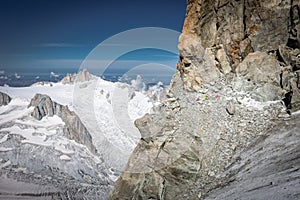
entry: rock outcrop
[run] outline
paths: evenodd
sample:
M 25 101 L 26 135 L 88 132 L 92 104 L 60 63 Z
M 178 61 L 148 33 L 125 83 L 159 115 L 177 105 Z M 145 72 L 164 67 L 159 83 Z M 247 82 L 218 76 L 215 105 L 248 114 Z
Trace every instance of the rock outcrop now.
M 61 81 L 61 83 L 66 84 L 72 84 L 76 82 L 82 82 L 89 81 L 93 79 L 93 75 L 90 74 L 87 70 L 88 69 L 83 69 L 83 70 L 77 73 L 71 74 L 67 74 L 66 77 L 64 77 Z
M 299 131 L 298 126 L 285 126 L 286 131 L 277 130 L 276 136 L 268 138 L 262 143 L 254 143 L 259 138 L 267 138 L 273 128 L 288 123 L 292 118 L 290 114 L 299 109 L 300 97 L 299 61 L 300 36 L 300 5 L 298 1 L 273 0 L 267 1 L 247 0 L 237 1 L 219 0 L 214 2 L 206 0 L 189 0 L 183 32 L 179 39 L 179 52 L 180 56 L 177 71 L 173 78 L 167 100 L 157 107 L 154 114 L 147 115 L 135 122 L 141 133 L 142 138 L 133 152 L 123 173 L 116 183 L 115 189 L 111 192 L 110 199 L 204 199 L 210 191 L 209 197 L 223 199 L 263 199 L 262 192 L 269 193 L 281 186 L 290 188 L 279 197 L 287 197 L 289 191 L 295 192 L 289 198 L 296 199 L 300 196 L 296 191 L 300 186 L 298 180 L 288 185 L 289 180 L 286 175 L 299 179 L 299 159 L 294 159 L 285 153 L 296 151 L 299 140 Z M 257 153 L 252 157 L 258 161 L 249 161 L 252 167 L 249 177 L 257 175 L 264 177 L 268 176 L 269 172 L 273 175 L 265 179 L 271 182 L 276 175 L 282 178 L 282 182 L 274 180 L 274 184 L 267 187 L 257 193 L 252 193 L 250 198 L 244 197 L 242 192 L 247 190 L 246 172 L 241 169 L 226 174 L 236 159 L 234 156 L 241 152 L 249 153 L 251 148 L 258 150 L 265 147 L 274 149 L 262 151 L 264 155 L 273 154 L 266 158 L 265 163 L 257 162 L 262 159 Z M 275 155 L 279 159 L 291 159 L 281 168 L 272 166 L 272 159 Z M 292 138 L 298 141 L 288 148 L 283 147 L 282 152 L 276 153 L 281 148 L 279 140 L 288 140 Z M 229 184 L 229 188 L 213 193 L 214 189 L 222 187 Z M 291 128 L 296 136 L 288 137 L 286 133 Z M 260 179 L 252 179 L 255 184 L 259 185 Z M 294 125 L 300 121 L 298 117 L 293 120 Z M 240 183 L 235 178 L 239 178 L 243 176 Z M 224 195 L 222 191 L 230 191 Z M 285 172 L 280 170 L 284 168 Z
M 0 106 L 7 105 L 10 103 L 11 99 L 12 98 L 8 95 L 4 93 L 0 92 Z
M 61 105 L 53 101 L 52 100 L 49 96 L 40 94 L 36 94 L 34 98 L 30 101 L 29 107 L 33 106 L 35 108 L 34 109 L 31 115 L 35 118 L 39 120 L 46 116 L 50 116 L 56 115 L 60 117 L 64 122 L 65 123 L 64 132 L 68 138 L 86 146 L 92 153 L 97 154 L 96 149 L 93 144 L 91 135 L 90 134 L 78 116 L 74 112 L 69 110 L 68 106 Z
M 205 0 L 198 1 L 194 0 L 188 2 L 187 14 L 182 34 L 179 40 L 179 45 L 180 61 L 179 70 L 186 89 L 197 91 L 203 82 L 219 81 L 220 77 L 228 78 L 233 75 L 237 75 L 237 87 L 244 87 L 251 86 L 247 90 L 255 90 L 256 99 L 264 101 L 269 100 L 280 99 L 288 94 L 294 93 L 293 102 L 295 103 L 300 101 L 298 92 L 299 90 L 299 49 L 300 45 L 299 34 L 300 30 L 299 13 L 299 1 L 273 1 L 263 2 L 252 0 L 235 1 L 234 3 L 226 0 L 212 2 Z M 283 83 L 285 79 L 289 82 L 291 83 Z M 272 92 L 263 93 L 270 89 Z M 281 74 L 285 76 L 280 79 Z M 260 97 L 256 94 L 260 92 Z M 253 79 L 255 74 L 256 80 Z

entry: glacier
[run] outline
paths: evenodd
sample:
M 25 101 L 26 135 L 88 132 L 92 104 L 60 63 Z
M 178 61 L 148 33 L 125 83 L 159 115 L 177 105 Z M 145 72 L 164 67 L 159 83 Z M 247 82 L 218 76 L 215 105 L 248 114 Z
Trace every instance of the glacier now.
M 106 199 L 116 180 L 125 166 L 130 155 L 140 138 L 140 134 L 134 124 L 135 120 L 152 111 L 152 107 L 160 100 L 159 96 L 162 91 L 160 85 L 152 87 L 149 91 L 135 90 L 134 85 L 118 82 L 113 83 L 94 76 L 89 80 L 66 84 L 61 82 L 51 83 L 35 84 L 29 87 L 0 87 L 0 91 L 9 95 L 12 99 L 8 105 L 0 107 L 0 199 Z M 61 118 L 55 115 L 43 117 L 40 121 L 31 116 L 34 107 L 27 107 L 36 93 L 48 95 L 53 101 L 66 106 L 77 114 L 91 135 L 93 143 L 97 150 L 98 154 L 94 154 L 85 146 L 67 138 L 63 133 L 64 123 Z

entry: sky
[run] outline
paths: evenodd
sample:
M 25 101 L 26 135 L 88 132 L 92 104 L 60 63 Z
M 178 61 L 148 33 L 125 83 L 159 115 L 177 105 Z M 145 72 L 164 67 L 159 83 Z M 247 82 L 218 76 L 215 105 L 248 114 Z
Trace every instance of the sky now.
M 112 36 L 121 32 L 136 28 L 147 27 L 159 27 L 166 28 L 181 32 L 185 16 L 186 2 L 182 0 L 113 0 L 115 1 L 92 0 L 0 0 L 0 24 L 1 28 L 0 39 L 0 72 L 12 72 L 21 74 L 28 72 L 32 73 L 44 70 L 53 71 L 58 71 L 78 68 L 82 60 L 99 44 Z M 119 60 L 133 60 L 131 61 L 149 60 L 157 62 L 167 63 L 173 65 L 177 58 L 174 54 L 159 50 L 149 49 L 135 51 L 119 57 Z

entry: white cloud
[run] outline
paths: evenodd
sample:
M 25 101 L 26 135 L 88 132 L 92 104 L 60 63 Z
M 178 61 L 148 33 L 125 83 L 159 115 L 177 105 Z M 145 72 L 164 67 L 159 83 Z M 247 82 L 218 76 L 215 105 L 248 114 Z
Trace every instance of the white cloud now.
M 39 47 L 47 47 L 45 48 L 50 47 L 56 47 L 60 48 L 73 47 L 82 47 L 85 45 L 80 44 L 64 43 L 45 43 L 37 45 Z
M 57 74 L 53 73 L 55 72 L 51 72 L 50 75 L 51 79 L 52 77 L 57 78 L 61 75 Z
M 68 67 L 80 67 L 82 64 L 84 68 L 88 68 L 97 69 L 97 68 L 105 66 L 115 61 L 111 60 L 91 60 L 71 59 L 46 59 L 44 60 L 38 60 L 34 61 L 33 66 L 51 66 L 59 68 Z M 123 63 L 124 65 L 134 67 L 138 65 L 151 63 L 155 63 L 155 61 L 151 60 L 116 60 L 116 61 L 121 67 Z M 156 63 L 164 65 L 170 65 L 171 67 L 175 67 L 174 64 L 174 60 L 166 60 L 164 61 L 157 61 Z
M 153 75 L 157 74 L 157 76 L 168 74 L 173 74 L 176 68 L 176 61 L 168 60 L 154 62 L 150 60 L 118 60 L 117 63 L 110 65 L 112 61 L 110 60 L 89 60 L 83 61 L 79 59 L 53 59 L 49 60 L 37 60 L 32 63 L 31 67 L 41 68 L 39 67 L 47 68 L 51 68 L 52 70 L 71 69 L 79 71 L 85 68 L 92 73 L 98 75 L 103 75 L 104 71 L 108 70 L 112 72 L 111 69 L 116 71 L 120 70 L 123 72 L 130 69 L 130 73 L 152 74 Z
M 108 47 L 133 47 L 138 46 L 133 44 L 127 43 L 100 43 L 99 46 Z
M 178 60 L 178 58 L 179 56 L 175 54 L 174 55 L 172 54 L 168 55 L 160 54 L 156 54 L 151 56 L 154 56 L 152 57 L 166 58 L 177 60 Z
M 32 62 L 33 66 L 51 66 L 55 67 L 56 66 L 61 68 L 64 67 L 71 67 L 80 66 L 82 60 L 78 59 L 44 59 L 42 60 L 36 60 Z
M 16 73 L 14 75 L 16 79 L 20 79 L 22 77 Z

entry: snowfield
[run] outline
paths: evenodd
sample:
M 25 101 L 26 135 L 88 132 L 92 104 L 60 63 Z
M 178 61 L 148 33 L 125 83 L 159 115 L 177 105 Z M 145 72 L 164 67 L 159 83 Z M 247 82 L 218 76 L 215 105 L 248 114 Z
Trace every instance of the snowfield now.
M 6 106 L 0 107 L 0 192 L 8 199 L 14 199 L 15 195 L 22 195 L 23 190 L 28 192 L 28 188 L 33 188 L 32 196 L 42 196 L 47 199 L 49 191 L 56 191 L 51 195 L 56 198 L 65 196 L 66 191 L 77 197 L 89 194 L 91 199 L 96 196 L 100 199 L 105 199 L 114 182 L 125 166 L 129 156 L 140 138 L 140 134 L 134 124 L 134 120 L 141 117 L 147 113 L 151 113 L 154 102 L 150 100 L 144 92 L 135 91 L 130 85 L 122 83 L 113 83 L 98 78 L 93 80 L 72 84 L 52 83 L 40 85 L 36 84 L 30 87 L 17 88 L 9 87 L 0 87 L 0 91 L 12 97 L 12 101 Z M 39 121 L 31 116 L 34 107 L 28 107 L 30 100 L 38 93 L 48 95 L 54 101 L 62 105 L 66 105 L 77 114 L 91 135 L 94 144 L 99 154 L 94 155 L 84 146 L 66 138 L 63 132 L 64 122 L 58 116 L 46 117 Z M 14 182 L 24 190 L 6 189 Z M 42 182 L 45 187 L 39 187 Z M 36 188 L 39 188 L 39 192 L 35 192 Z M 78 188 L 86 188 L 79 191 Z

